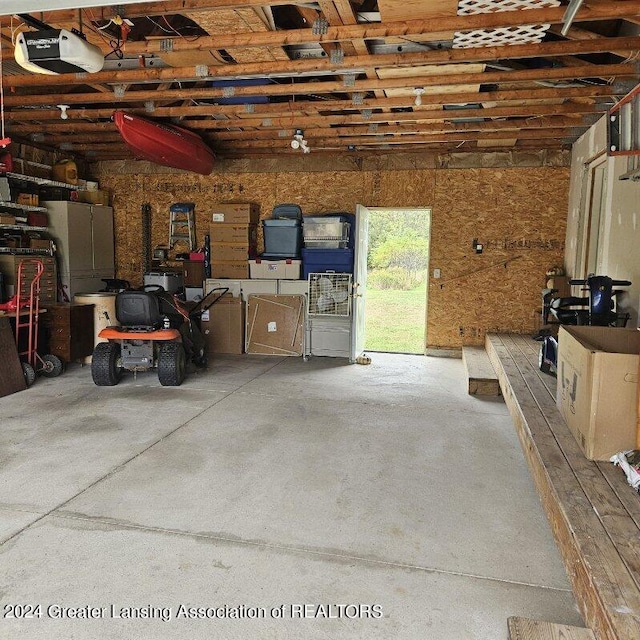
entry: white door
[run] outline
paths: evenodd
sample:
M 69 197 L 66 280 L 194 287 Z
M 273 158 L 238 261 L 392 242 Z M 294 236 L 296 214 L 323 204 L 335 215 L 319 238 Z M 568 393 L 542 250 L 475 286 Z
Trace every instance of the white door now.
M 354 292 L 352 311 L 352 328 L 350 362 L 354 363 L 357 357 L 363 353 L 365 346 L 365 305 L 367 270 L 368 240 L 369 210 L 361 205 L 356 205 L 355 243 L 354 282 L 353 288 Z

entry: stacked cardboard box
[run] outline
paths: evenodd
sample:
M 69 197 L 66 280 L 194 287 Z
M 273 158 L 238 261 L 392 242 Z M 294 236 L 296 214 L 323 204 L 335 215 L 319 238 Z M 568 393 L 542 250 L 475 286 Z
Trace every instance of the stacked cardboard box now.
M 248 260 L 257 254 L 257 232 L 260 215 L 259 205 L 254 203 L 225 203 L 214 205 L 210 227 L 211 253 L 211 278 L 249 278 Z

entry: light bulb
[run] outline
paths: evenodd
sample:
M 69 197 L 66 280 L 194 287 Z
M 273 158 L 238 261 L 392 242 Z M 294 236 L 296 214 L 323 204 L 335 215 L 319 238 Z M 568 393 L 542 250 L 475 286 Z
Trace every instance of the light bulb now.
M 420 106 L 422 103 L 422 99 L 421 97 L 424 92 L 425 94 L 425 89 L 423 88 L 414 88 L 414 93 L 416 97 L 414 103 L 415 106 Z
M 300 148 L 300 142 L 298 139 L 294 138 L 295 139 L 292 139 L 290 144 L 292 149 L 297 150 Z
M 70 105 L 66 105 L 61 104 L 56 106 L 61 109 L 61 113 L 60 118 L 64 120 L 68 119 L 67 109 L 71 106 Z

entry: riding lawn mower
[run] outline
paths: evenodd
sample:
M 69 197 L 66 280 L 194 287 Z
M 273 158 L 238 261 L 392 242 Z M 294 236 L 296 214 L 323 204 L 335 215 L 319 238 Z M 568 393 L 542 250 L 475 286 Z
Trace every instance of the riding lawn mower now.
M 182 384 L 189 364 L 204 368 L 207 364 L 204 339 L 199 328 L 199 317 L 227 292 L 229 288 L 215 288 L 191 309 L 183 302 L 167 292 L 160 285 L 147 285 L 141 290 L 122 290 L 116 297 L 116 317 L 121 326 L 109 326 L 99 333 L 99 337 L 106 341 L 97 344 L 94 350 L 91 367 L 93 382 L 99 386 L 114 386 L 120 381 L 124 369 L 135 373 L 157 368 L 159 383 L 164 386 L 178 386 Z

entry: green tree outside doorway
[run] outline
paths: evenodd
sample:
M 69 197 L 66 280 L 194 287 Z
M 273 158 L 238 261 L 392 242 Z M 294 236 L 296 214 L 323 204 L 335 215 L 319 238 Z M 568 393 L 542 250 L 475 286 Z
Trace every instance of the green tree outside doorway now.
M 371 351 L 411 353 L 424 353 L 426 310 L 426 289 L 428 270 L 430 210 L 381 210 L 372 209 L 370 213 L 367 293 L 366 302 L 366 348 Z

